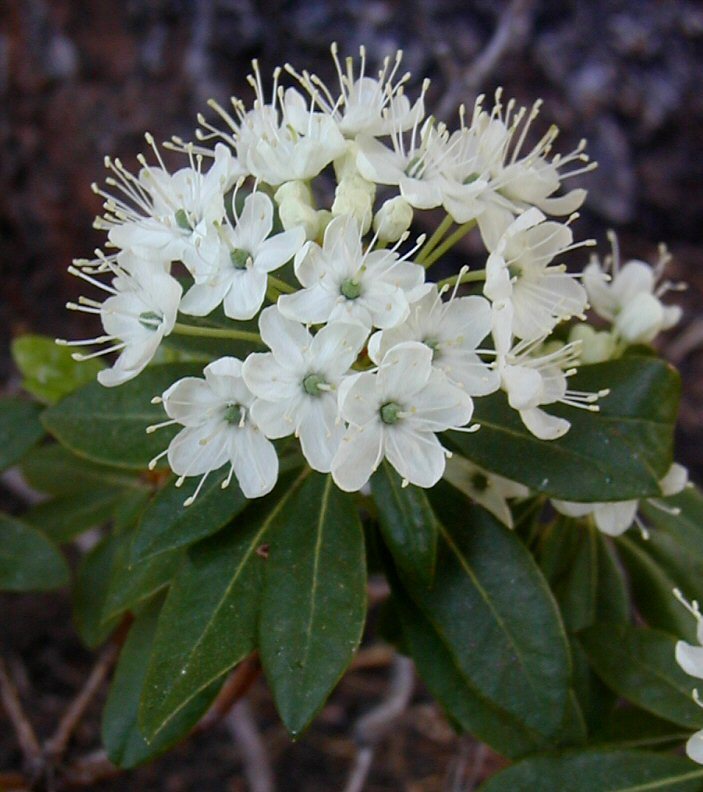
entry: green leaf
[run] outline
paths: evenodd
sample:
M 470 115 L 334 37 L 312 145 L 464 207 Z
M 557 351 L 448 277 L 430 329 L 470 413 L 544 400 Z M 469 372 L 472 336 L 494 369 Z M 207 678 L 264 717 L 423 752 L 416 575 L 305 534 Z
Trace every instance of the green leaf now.
M 654 716 L 645 711 L 633 706 L 621 706 L 613 711 L 596 736 L 599 743 L 605 743 L 620 749 L 631 748 L 663 748 L 686 742 L 691 735 L 691 731 Z
M 68 542 L 76 536 L 92 527 L 106 522 L 112 515 L 116 504 L 123 492 L 110 487 L 96 488 L 43 502 L 29 509 L 24 515 L 25 520 L 36 527 L 56 542 Z
M 248 502 L 237 485 L 233 484 L 223 491 L 221 487 L 222 477 L 213 476 L 203 486 L 196 500 L 189 507 L 184 507 L 184 500 L 193 493 L 198 482 L 194 481 L 188 482 L 181 489 L 168 484 L 157 494 L 143 515 L 132 543 L 132 559 L 137 561 L 193 543 L 219 531 L 244 509 Z
M 55 339 L 39 335 L 24 335 L 14 340 L 11 346 L 12 356 L 24 379 L 22 383 L 24 389 L 45 403 L 54 404 L 83 385 L 94 380 L 99 372 L 104 366 L 97 358 L 80 362 L 73 360 L 72 353 L 76 350 L 69 347 L 56 345 Z
M 20 521 L 0 513 L 0 590 L 11 591 L 49 590 L 60 587 L 69 582 L 69 572 L 65 560 L 59 551 L 42 533 Z
M 677 724 L 698 729 L 703 723 L 703 714 L 691 697 L 695 681 L 679 667 L 675 660 L 675 650 L 676 638 L 660 631 L 623 625 L 610 624 L 591 627 L 579 636 L 594 669 L 607 685 L 617 693 L 643 709 Z
M 484 695 L 481 688 L 472 684 L 434 626 L 411 601 L 398 584 L 393 585 L 393 602 L 401 621 L 404 638 L 420 675 L 430 691 L 446 711 L 452 720 L 463 730 L 473 734 L 500 754 L 514 759 L 548 746 L 548 741 L 519 718 Z
M 479 788 L 479 792 L 645 792 L 652 789 L 664 792 L 700 792 L 703 788 L 703 769 L 686 759 L 642 751 L 592 750 L 565 753 L 561 755 L 529 757 L 504 770 L 491 778 Z
M 151 760 L 163 753 L 187 735 L 208 709 L 221 686 L 216 682 L 190 701 L 160 734 L 148 743 L 138 728 L 137 718 L 140 699 L 143 693 L 146 671 L 156 628 L 161 602 L 157 599 L 144 608 L 135 619 L 120 655 L 102 717 L 102 740 L 110 760 L 120 768 L 128 769 Z
M 401 574 L 413 578 L 427 585 L 431 584 L 434 577 L 437 548 L 437 522 L 424 490 L 411 485 L 402 488 L 400 477 L 387 462 L 383 462 L 371 480 L 372 493 L 378 509 L 378 516 L 383 537 Z
M 538 560 L 559 603 L 567 629 L 574 632 L 585 628 L 597 622 L 626 622 L 629 617 L 629 605 L 625 582 L 604 538 L 594 526 L 562 517 L 557 520 L 543 533 L 538 550 Z
M 505 710 L 531 730 L 549 738 L 557 731 L 564 717 L 569 695 L 570 663 L 565 633 L 556 605 L 547 584 L 532 557 L 517 537 L 483 509 L 474 506 L 448 485 L 441 483 L 430 491 L 430 499 L 440 522 L 437 562 L 439 573 L 431 590 L 406 582 L 407 591 L 432 623 L 466 679 L 496 706 Z
M 97 462 L 118 467 L 145 469 L 150 459 L 165 449 L 176 430 L 170 427 L 151 434 L 146 434 L 146 427 L 165 419 L 162 406 L 151 404 L 151 399 L 162 392 L 177 380 L 185 376 L 202 374 L 202 367 L 189 364 L 170 364 L 148 368 L 135 379 L 115 388 L 106 388 L 95 382 L 83 387 L 43 413 L 42 420 L 47 430 L 74 453 Z
M 40 407 L 31 402 L 14 398 L 0 398 L 0 470 L 4 470 L 19 461 L 27 451 L 39 442 L 44 435 L 44 430 L 39 420 Z
M 94 648 L 104 642 L 119 624 L 119 617 L 105 622 L 103 616 L 114 556 L 118 548 L 120 537 L 111 534 L 104 538 L 86 554 L 78 568 L 73 593 L 73 608 L 75 625 L 82 640 L 90 648 Z
M 261 659 L 280 715 L 290 733 L 296 737 L 306 728 L 346 669 L 361 639 L 366 611 L 366 574 L 363 532 L 354 501 L 335 487 L 330 476 L 313 474 L 298 490 L 272 524 L 269 538 L 270 555 L 266 565 L 266 582 L 262 600 L 259 633 Z
M 255 649 L 260 598 L 266 561 L 256 550 L 266 543 L 269 529 L 277 516 L 283 512 L 302 481 L 302 476 L 291 485 L 291 476 L 284 476 L 270 496 L 252 502 L 235 525 L 199 543 L 189 550 L 185 560 L 172 584 L 159 620 L 139 717 L 141 728 L 148 740 L 160 732 L 190 700 Z
M 207 356 L 212 359 L 224 356 L 234 356 L 243 359 L 253 351 L 263 351 L 265 347 L 255 345 L 248 341 L 224 338 L 210 338 L 199 336 L 192 336 L 173 333 L 163 338 L 163 345 L 172 349 L 201 356 Z M 223 308 L 220 306 L 206 317 L 197 317 L 189 315 L 178 317 L 178 321 L 191 326 L 253 332 L 258 334 L 258 321 L 254 319 L 245 321 L 239 320 L 232 320 L 225 316 Z
M 690 598 L 699 598 L 703 592 L 703 580 L 694 578 L 694 587 L 686 586 L 682 576 L 672 577 L 658 559 L 651 554 L 651 549 L 647 547 L 648 541 L 642 541 L 633 535 L 617 537 L 616 545 L 622 562 L 627 571 L 633 598 L 637 611 L 650 627 L 663 630 L 682 638 L 695 639 L 696 629 L 696 621 L 691 615 L 671 593 L 679 585 L 684 585 Z
M 450 440 L 465 456 L 480 466 L 554 497 L 578 502 L 623 500 L 659 495 L 658 482 L 667 471 L 672 461 L 674 424 L 676 419 L 680 386 L 678 375 L 669 365 L 655 358 L 626 357 L 618 360 L 582 367 L 569 383 L 570 388 L 592 391 L 610 387 L 610 394 L 599 401 L 600 413 L 595 413 L 557 405 L 547 407 L 548 412 L 567 418 L 571 423 L 570 431 L 560 440 L 543 441 L 536 438 L 524 427 L 517 412 L 511 409 L 504 394 L 499 393 L 477 400 L 474 418 L 482 427 L 476 434 L 449 433 Z
M 171 583 L 183 560 L 183 553 L 177 550 L 138 562 L 132 562 L 130 556 L 131 532 L 119 537 L 112 564 L 109 582 L 105 596 L 102 620 L 109 621 L 127 611 L 133 610 L 140 604 Z
M 91 489 L 110 487 L 121 489 L 133 488 L 137 490 L 144 490 L 144 485 L 135 474 L 121 469 L 97 464 L 76 456 L 60 445 L 53 443 L 33 449 L 23 458 L 21 465 L 22 473 L 28 484 L 38 491 L 52 495 L 62 496 L 85 492 Z

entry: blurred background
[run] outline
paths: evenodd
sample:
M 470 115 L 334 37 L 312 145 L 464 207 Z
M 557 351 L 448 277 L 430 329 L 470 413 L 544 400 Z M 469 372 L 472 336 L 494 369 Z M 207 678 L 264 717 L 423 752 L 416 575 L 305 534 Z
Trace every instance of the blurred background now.
M 263 75 L 286 61 L 334 80 L 329 44 L 336 39 L 343 54 L 355 54 L 362 43 L 372 64 L 401 47 L 406 67 L 418 78 L 433 78 L 427 105 L 450 120 L 461 101 L 471 105 L 476 94 L 501 86 L 525 105 L 542 96 L 544 103 L 538 134 L 555 122 L 563 131 L 556 148 L 567 153 L 585 136 L 590 154 L 601 166 L 582 180 L 590 193 L 575 231 L 580 238 L 594 236 L 604 248 L 606 229 L 617 229 L 624 256 L 655 260 L 657 243 L 665 241 L 674 255 L 669 277 L 690 283 L 688 292 L 671 296 L 684 306 L 684 321 L 661 341 L 662 352 L 680 368 L 685 382 L 677 454 L 698 482 L 703 479 L 703 139 L 703 6 L 699 2 L 640 0 L 401 0 L 309 0 L 299 2 L 234 0 L 2 0 L 0 14 L 0 381 L 11 390 L 14 380 L 6 342 L 25 331 L 67 336 L 85 335 L 92 329 L 63 306 L 78 294 L 78 285 L 65 271 L 72 258 L 86 256 L 104 240 L 90 225 L 100 205 L 89 184 L 103 179 L 102 157 L 109 152 L 133 167 L 147 129 L 159 140 L 175 134 L 190 140 L 196 116 L 210 96 L 225 102 L 232 93 L 250 101 L 246 78 L 252 57 L 260 59 Z M 291 746 L 276 723 L 265 693 L 254 688 L 254 704 L 278 776 L 291 779 L 282 789 L 339 789 L 355 747 L 350 735 L 356 714 L 384 691 L 386 667 L 369 661 L 371 672 L 351 674 L 301 745 Z M 428 703 L 413 708 L 372 772 L 368 790 L 463 789 L 477 759 Z M 13 652 L 38 654 L 31 684 L 47 695 L 40 712 L 51 723 L 53 695 L 57 708 L 85 672 L 86 662 L 74 639 L 62 638 L 68 618 L 66 605 L 40 599 L 40 606 L 16 610 Z M 95 787 L 107 790 L 244 790 L 231 737 L 220 733 L 192 742 L 155 767 Z M 41 641 L 20 629 L 26 618 L 42 620 Z M 12 749 L 0 739 L 0 766 L 11 763 Z M 450 786 L 460 767 L 464 786 Z M 460 255 L 470 258 L 474 252 L 469 241 Z

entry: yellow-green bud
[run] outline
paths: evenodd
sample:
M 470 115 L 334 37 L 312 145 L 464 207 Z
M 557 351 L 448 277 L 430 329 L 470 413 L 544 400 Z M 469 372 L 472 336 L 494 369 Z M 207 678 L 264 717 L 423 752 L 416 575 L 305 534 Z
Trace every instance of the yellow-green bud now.
M 580 323 L 573 326 L 570 331 L 569 342 L 581 341 L 581 346 L 579 353 L 580 363 L 586 365 L 606 361 L 612 358 L 615 351 L 616 343 L 614 336 L 610 333 L 605 331 L 596 331 L 591 325 Z
M 317 211 L 310 206 L 298 200 L 284 200 L 279 206 L 279 216 L 284 229 L 289 230 L 299 226 L 303 226 L 307 240 L 312 240 L 318 237 L 320 224 Z
M 297 180 L 283 183 L 276 191 L 274 195 L 275 201 L 279 206 L 285 202 L 290 201 L 297 201 L 309 206 L 313 206 L 313 198 L 311 190 L 307 182 Z
M 373 223 L 374 230 L 378 235 L 380 240 L 387 242 L 397 242 L 411 225 L 413 217 L 413 209 L 400 195 L 384 202 L 376 214 Z

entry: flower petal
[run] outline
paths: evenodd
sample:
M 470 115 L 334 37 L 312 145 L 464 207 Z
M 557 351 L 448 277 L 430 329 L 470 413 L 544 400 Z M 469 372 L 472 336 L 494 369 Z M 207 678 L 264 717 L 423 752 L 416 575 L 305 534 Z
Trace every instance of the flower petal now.
M 339 488 L 348 492 L 358 491 L 369 479 L 381 460 L 383 453 L 383 430 L 378 424 L 368 423 L 363 426 L 355 426 L 348 428 L 342 438 L 332 462 L 331 469 L 333 479 Z

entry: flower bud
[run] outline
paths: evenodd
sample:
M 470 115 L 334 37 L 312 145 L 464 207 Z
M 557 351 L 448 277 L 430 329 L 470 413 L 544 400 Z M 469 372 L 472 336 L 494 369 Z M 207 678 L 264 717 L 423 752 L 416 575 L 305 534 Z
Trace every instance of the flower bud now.
M 409 228 L 413 218 L 413 210 L 404 198 L 398 196 L 384 202 L 374 217 L 373 226 L 380 239 L 386 242 L 397 242 Z
M 295 199 L 286 199 L 279 205 L 279 216 L 284 229 L 287 231 L 298 226 L 302 226 L 305 231 L 306 240 L 311 240 L 316 239 L 319 233 L 319 220 L 317 211 L 307 204 Z
M 297 180 L 283 183 L 276 191 L 274 195 L 275 201 L 279 206 L 283 203 L 289 201 L 296 201 L 309 206 L 313 206 L 313 199 L 311 190 L 307 182 Z
M 367 185 L 371 184 L 375 193 L 375 186 L 358 176 L 353 176 L 344 179 L 339 183 L 335 191 L 335 199 L 331 209 L 333 216 L 350 215 L 355 218 L 363 233 L 367 232 L 370 228 L 373 216 L 373 200 L 374 196 Z
M 569 342 L 581 341 L 581 347 L 579 351 L 580 364 L 587 365 L 607 361 L 613 357 L 616 344 L 614 336 L 610 333 L 605 331 L 597 331 L 590 325 L 583 323 L 572 326 L 569 336 Z

